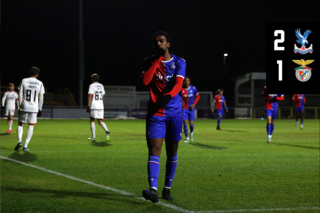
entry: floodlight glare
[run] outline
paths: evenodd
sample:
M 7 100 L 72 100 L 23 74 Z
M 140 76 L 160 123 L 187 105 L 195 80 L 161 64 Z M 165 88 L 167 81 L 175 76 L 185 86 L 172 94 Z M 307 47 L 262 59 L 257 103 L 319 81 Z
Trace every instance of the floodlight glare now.
M 228 56 L 227 52 L 226 54 L 225 52 L 224 56 Z

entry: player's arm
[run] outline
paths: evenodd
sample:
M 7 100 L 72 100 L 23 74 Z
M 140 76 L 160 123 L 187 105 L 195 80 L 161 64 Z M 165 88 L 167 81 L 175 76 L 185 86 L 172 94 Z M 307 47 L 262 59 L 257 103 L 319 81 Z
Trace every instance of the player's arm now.
M 306 103 L 306 97 L 303 98 L 304 103 Z
M 89 93 L 88 97 L 88 101 L 87 112 L 91 111 L 90 110 L 91 103 L 94 95 Z
M 212 106 L 212 114 L 214 112 L 215 104 L 216 102 L 214 98 Z
M 4 106 L 6 100 L 6 96 L 7 92 L 6 92 L 3 97 L 2 100 L 2 106 Z
M 22 80 L 18 88 L 19 92 L 19 96 L 18 100 L 19 98 L 19 103 L 18 107 L 20 110 L 22 103 L 23 99 L 24 85 L 24 81 Z
M 295 94 L 292 98 L 292 101 L 296 102 L 300 101 L 298 100 L 296 95 Z
M 38 103 L 38 111 L 39 109 L 37 117 L 41 117 L 41 113 L 43 105 L 44 99 L 44 94 L 45 92 L 43 84 L 41 84 L 40 89 L 40 91 L 38 97 L 39 98 Z
M 155 60 L 151 66 L 145 71 L 147 65 L 147 61 L 144 62 L 143 71 L 142 76 L 141 74 L 142 82 L 146 87 L 150 83 L 155 73 L 157 68 L 164 69 L 164 67 L 161 67 L 160 64 L 163 59 L 164 61 L 164 58 L 161 54 L 160 58 L 156 59 Z
M 175 84 L 174 85 L 171 91 L 169 91 L 169 92 L 159 96 L 157 100 L 157 104 L 162 108 L 168 104 L 172 98 L 178 94 L 181 90 L 185 75 L 186 63 L 182 58 L 177 64 L 178 68 L 176 72 Z
M 227 109 L 226 101 L 224 101 L 224 106 L 227 113 L 228 111 L 228 107 Z
M 104 94 L 102 97 L 102 100 L 104 100 L 105 96 Z

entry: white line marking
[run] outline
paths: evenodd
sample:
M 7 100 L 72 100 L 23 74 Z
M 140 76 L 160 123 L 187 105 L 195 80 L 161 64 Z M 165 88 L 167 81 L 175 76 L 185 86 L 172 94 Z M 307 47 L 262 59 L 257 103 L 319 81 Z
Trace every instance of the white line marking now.
M 111 191 L 124 195 L 134 197 L 141 200 L 146 201 L 144 198 L 128 192 L 120 190 L 110 187 L 94 183 L 94 182 L 89 181 L 81 179 L 68 175 L 57 172 L 41 167 L 26 163 L 6 157 L 0 156 L 0 158 L 17 163 L 27 166 L 31 167 L 50 173 L 70 179 L 85 183 L 91 185 Z M 270 211 L 283 211 L 304 210 L 319 210 L 320 208 L 318 207 L 308 207 L 286 208 L 282 208 L 260 209 L 246 209 L 224 210 L 202 211 L 198 212 L 190 211 L 176 206 L 171 204 L 167 204 L 160 202 L 157 203 L 157 204 L 173 209 L 180 212 L 189 213 L 219 213 L 240 212 L 249 212 Z
M 295 208 L 280 208 L 262 209 L 246 209 L 228 210 L 221 210 L 205 211 L 200 212 L 202 213 L 222 213 L 239 212 L 252 212 L 269 211 L 283 211 L 306 210 L 319 210 L 320 208 L 318 207 L 299 207 Z
M 140 197 L 134 194 L 124 191 L 120 190 L 110 187 L 94 183 L 94 182 L 89 181 L 81 179 L 68 175 L 57 172 L 41 167 L 26 163 L 6 157 L 0 156 L 0 158 L 17 163 L 27 166 L 31 167 L 50 173 L 67 178 L 73 180 L 75 180 L 81 182 L 98 187 L 111 191 L 124 195 L 134 197 L 141 200 L 146 201 L 143 197 Z M 177 211 L 186 213 L 190 213 L 192 212 L 182 208 L 181 208 L 171 204 L 161 203 L 163 202 L 158 202 L 157 204 L 173 209 Z

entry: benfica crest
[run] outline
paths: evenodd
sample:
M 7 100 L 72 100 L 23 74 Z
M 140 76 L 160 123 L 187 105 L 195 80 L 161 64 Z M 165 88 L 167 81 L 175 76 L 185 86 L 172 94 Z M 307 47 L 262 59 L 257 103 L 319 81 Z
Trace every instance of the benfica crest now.
M 299 81 L 304 82 L 308 81 L 311 77 L 311 68 L 306 66 L 306 65 L 310 64 L 315 60 L 308 60 L 306 61 L 302 59 L 300 60 L 293 60 L 294 63 L 301 65 L 300 67 L 295 68 L 296 72 L 296 76 Z
M 303 54 L 311 53 L 313 52 L 312 45 L 312 43 L 309 48 L 306 48 L 305 44 L 307 43 L 308 45 L 308 41 L 307 39 L 308 35 L 312 32 L 309 30 L 308 30 L 302 35 L 301 36 L 300 29 L 298 29 L 294 32 L 296 33 L 296 38 L 297 36 L 298 40 L 295 40 L 302 45 L 301 48 L 298 48 L 296 44 L 294 46 L 294 53 L 298 53 Z

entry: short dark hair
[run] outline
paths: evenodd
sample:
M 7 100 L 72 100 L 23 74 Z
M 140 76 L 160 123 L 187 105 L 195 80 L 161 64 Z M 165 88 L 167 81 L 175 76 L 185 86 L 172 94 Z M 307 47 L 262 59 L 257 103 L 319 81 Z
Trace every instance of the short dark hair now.
M 161 31 L 157 31 L 159 32 L 154 33 L 152 37 L 152 41 L 153 43 L 155 41 L 155 37 L 159 35 L 164 35 L 166 38 L 167 42 L 171 43 L 171 38 L 167 32 Z
M 221 91 L 225 91 L 223 89 L 219 89 L 215 92 L 218 93 Z
M 9 87 L 15 84 L 13 83 L 9 83 Z
M 31 67 L 30 71 L 30 75 L 33 76 L 34 76 L 40 73 L 40 69 L 36 67 Z
M 94 82 L 98 82 L 99 78 L 99 75 L 95 73 L 91 75 L 91 77 Z

